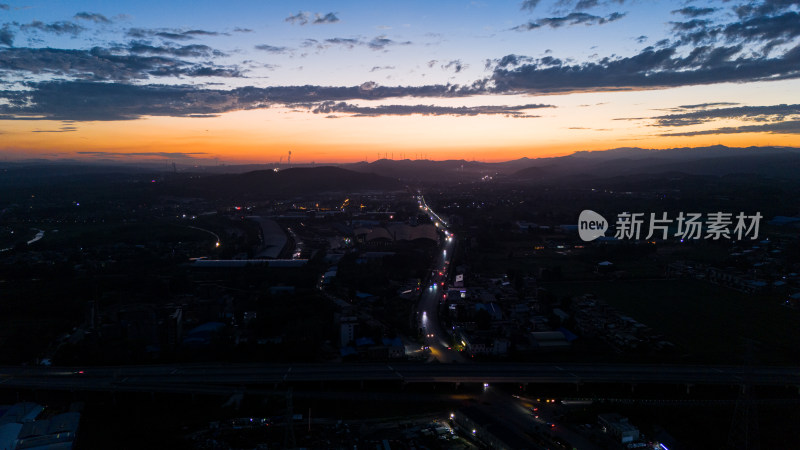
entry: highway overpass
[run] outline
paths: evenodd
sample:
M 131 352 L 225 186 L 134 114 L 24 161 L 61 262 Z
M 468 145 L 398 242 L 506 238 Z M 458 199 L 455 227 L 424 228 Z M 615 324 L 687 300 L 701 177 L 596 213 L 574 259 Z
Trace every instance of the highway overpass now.
M 725 385 L 800 386 L 800 367 L 762 367 L 684 365 L 608 364 L 533 364 L 511 363 L 461 364 L 383 363 L 345 364 L 228 364 L 209 364 L 63 368 L 59 367 L 21 366 L 0 367 L 0 389 L 18 389 L 84 391 L 199 392 L 226 392 L 274 387 L 301 383 L 374 382 L 421 383 L 521 383 L 544 384 L 632 384 Z

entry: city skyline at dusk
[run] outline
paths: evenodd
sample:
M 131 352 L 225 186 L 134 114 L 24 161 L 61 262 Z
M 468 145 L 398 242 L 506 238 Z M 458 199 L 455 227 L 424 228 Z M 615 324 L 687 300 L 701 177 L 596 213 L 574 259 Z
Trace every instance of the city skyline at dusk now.
M 297 163 L 370 161 L 390 155 L 396 159 L 473 159 L 492 161 L 565 155 L 577 151 L 623 147 L 662 148 L 710 146 L 798 146 L 800 127 L 800 3 L 786 0 L 693 2 L 671 1 L 582 0 L 373 4 L 365 2 L 220 3 L 206 2 L 20 2 L 1 0 L 0 15 L 0 156 L 4 159 L 71 159 L 82 160 L 274 163 L 290 152 Z

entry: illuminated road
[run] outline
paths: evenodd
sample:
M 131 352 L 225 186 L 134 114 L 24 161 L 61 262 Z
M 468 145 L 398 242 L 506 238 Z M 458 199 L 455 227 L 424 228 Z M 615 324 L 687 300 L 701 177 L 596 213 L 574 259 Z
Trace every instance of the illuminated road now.
M 558 439 L 563 442 L 568 442 L 571 448 L 577 448 L 583 450 L 591 450 L 600 449 L 597 445 L 569 428 L 560 424 L 556 424 L 556 419 L 545 415 L 544 411 L 533 412 L 531 408 L 533 404 L 526 399 L 516 398 L 491 386 L 485 386 L 482 395 L 478 397 L 480 403 L 479 407 L 495 417 L 503 423 L 507 424 L 518 430 L 540 430 L 539 434 Z M 554 424 L 552 427 L 547 427 L 548 422 Z
M 426 212 L 443 235 L 442 243 L 433 263 L 429 286 L 423 286 L 423 291 L 418 306 L 419 322 L 425 341 L 425 345 L 430 348 L 432 358 L 442 363 L 462 362 L 466 360 L 460 353 L 449 348 L 447 336 L 441 329 L 439 318 L 439 306 L 446 288 L 445 284 L 456 242 L 455 236 L 447 230 L 447 224 L 425 203 L 424 198 L 420 196 L 418 200 L 421 209 Z
M 26 366 L 14 367 L 0 367 L 0 388 L 20 388 L 66 390 L 185 392 L 205 392 L 230 391 L 247 387 L 271 386 L 284 383 L 307 382 L 368 381 L 394 381 L 408 383 L 559 383 L 606 383 L 704 385 L 740 385 L 744 383 L 746 368 L 739 366 L 620 365 L 604 364 L 533 364 L 497 363 L 475 364 L 376 363 L 366 364 L 220 364 L 67 368 Z M 755 367 L 748 376 L 753 385 L 800 386 L 800 367 Z

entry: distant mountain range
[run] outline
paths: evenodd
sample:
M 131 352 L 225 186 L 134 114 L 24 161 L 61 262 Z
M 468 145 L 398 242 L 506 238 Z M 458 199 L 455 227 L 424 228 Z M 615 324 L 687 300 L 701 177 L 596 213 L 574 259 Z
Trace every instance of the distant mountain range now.
M 246 195 L 263 198 L 275 195 L 299 195 L 315 192 L 345 192 L 401 189 L 407 184 L 472 183 L 487 175 L 500 182 L 560 184 L 623 177 L 646 177 L 650 174 L 673 174 L 715 176 L 746 174 L 795 180 L 800 172 L 800 148 L 778 147 L 731 148 L 723 146 L 658 150 L 635 148 L 620 148 L 602 151 L 580 151 L 567 156 L 543 158 L 525 158 L 495 163 L 461 160 L 382 160 L 315 167 L 309 166 L 282 167 L 276 173 L 275 164 L 180 167 L 176 173 L 165 176 L 164 189 L 170 193 L 189 195 L 240 197 Z M 26 161 L 0 164 L 0 187 L 20 187 L 28 185 L 52 185 L 61 181 L 76 180 L 102 182 L 111 174 L 127 175 L 171 172 L 172 165 L 142 167 L 129 164 L 94 164 L 77 161 Z
M 784 178 L 796 178 L 800 170 L 800 148 L 772 147 L 731 148 L 723 146 L 708 147 L 655 150 L 636 148 L 621 148 L 603 151 L 582 151 L 567 156 L 531 159 L 527 158 L 497 163 L 490 163 L 459 160 L 440 161 L 380 160 L 370 163 L 347 164 L 342 166 L 354 171 L 365 172 L 411 181 L 432 182 L 474 181 L 485 175 L 498 175 L 501 180 L 517 182 L 545 182 L 574 181 L 575 177 L 599 179 L 644 174 L 671 173 L 718 176 L 737 174 L 752 174 Z

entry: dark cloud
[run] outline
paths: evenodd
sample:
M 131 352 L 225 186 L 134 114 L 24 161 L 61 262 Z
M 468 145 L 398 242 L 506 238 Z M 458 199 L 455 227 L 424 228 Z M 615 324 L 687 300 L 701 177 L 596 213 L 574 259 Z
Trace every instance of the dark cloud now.
M 74 126 L 70 125 L 65 125 L 60 128 L 56 130 L 34 130 L 31 132 L 38 133 L 57 133 L 70 132 L 77 131 L 78 128 Z
M 389 39 L 384 35 L 373 38 L 367 45 L 371 50 L 384 50 L 387 46 L 400 45 L 410 45 L 411 43 L 410 41 L 400 42 Z
M 468 66 L 463 63 L 459 58 L 458 60 L 454 60 L 450 61 L 446 64 L 442 65 L 442 69 L 446 70 L 450 70 L 451 69 L 456 73 L 458 73 Z
M 648 38 L 646 35 L 641 35 L 636 38 L 635 39 L 636 42 L 641 44 L 642 43 L 646 42 Z
M 796 0 L 764 0 L 759 2 L 753 1 L 735 6 L 734 9 L 740 18 L 770 15 L 781 13 L 790 9 L 800 7 L 800 3 Z
M 291 15 L 285 18 L 284 21 L 293 24 L 306 25 L 309 20 L 309 13 L 300 11 L 295 15 Z
M 250 33 L 254 31 L 254 30 L 247 28 L 236 27 L 233 31 L 235 32 L 242 33 Z
M 326 47 L 316 39 L 312 39 L 308 38 L 310 39 L 305 39 L 301 44 L 302 47 L 316 47 L 319 49 L 323 49 Z
M 141 42 L 131 42 L 127 48 L 130 53 L 135 54 L 168 55 L 180 57 L 219 57 L 226 56 L 222 51 L 215 50 L 208 46 L 196 44 L 177 47 L 164 45 L 162 46 L 154 46 Z
M 729 42 L 754 43 L 763 45 L 761 53 L 767 53 L 778 46 L 784 44 L 800 35 L 800 14 L 796 11 L 783 11 L 789 2 L 782 3 L 783 8 L 776 7 L 778 2 L 773 2 L 773 7 L 765 9 L 756 8 L 752 11 L 769 11 L 756 14 L 745 14 L 737 21 L 720 25 L 714 24 L 711 20 L 698 18 L 703 14 L 689 15 L 693 19 L 683 22 L 672 22 L 673 30 L 677 35 L 675 41 L 680 45 L 696 45 L 715 43 L 722 37 Z M 685 8 L 674 12 L 683 11 L 690 8 Z M 800 2 L 793 2 L 799 6 Z M 702 7 L 699 11 L 705 11 Z
M 79 25 L 69 21 L 59 21 L 50 23 L 46 23 L 36 20 L 28 24 L 19 25 L 20 30 L 27 31 L 33 30 L 60 35 L 68 34 L 76 36 L 85 30 L 85 28 Z
M 10 10 L 10 5 L 6 4 L 0 4 L 0 10 Z
M 671 22 L 673 31 L 678 32 L 683 32 L 690 31 L 698 29 L 704 29 L 708 27 L 711 23 L 711 21 L 706 19 L 693 19 L 686 22 Z
M 354 48 L 355 46 L 362 45 L 366 45 L 363 41 L 353 38 L 341 38 L 337 37 L 335 38 L 325 39 L 324 43 L 325 42 L 329 44 L 350 48 Z
M 534 117 L 527 114 L 527 110 L 553 107 L 552 105 L 536 104 L 513 106 L 481 106 L 457 107 L 430 105 L 382 105 L 373 107 L 359 106 L 343 102 L 328 101 L 315 104 L 300 104 L 291 106 L 306 108 L 316 114 L 345 114 L 355 117 L 371 117 L 392 115 L 397 116 L 415 115 L 416 114 L 429 116 L 434 115 L 476 116 L 481 115 L 502 115 L 521 118 Z
M 5 45 L 9 47 L 13 46 L 14 37 L 15 35 L 14 33 L 6 23 L 0 30 L 0 44 Z
M 533 11 L 536 7 L 540 2 L 540 0 L 524 0 L 521 5 L 521 9 L 524 10 L 528 10 Z
M 104 24 L 109 24 L 113 22 L 102 14 L 85 12 L 80 12 L 74 15 L 74 19 L 84 20 Z
M 395 69 L 395 66 L 375 66 L 371 68 L 370 72 L 373 72 L 383 70 L 391 70 Z
M 781 38 L 791 39 L 800 36 L 800 13 L 796 12 L 787 12 L 777 16 L 763 16 L 750 18 L 741 22 L 733 23 L 726 26 L 723 32 L 726 38 L 730 40 L 742 40 L 746 41 L 761 40 L 767 40 Z
M 559 0 L 555 2 L 554 10 L 559 11 L 567 11 L 578 12 L 600 7 L 610 7 L 612 4 L 621 5 L 625 4 L 627 0 Z
M 198 29 L 195 29 L 191 30 L 185 31 L 181 34 L 188 36 L 217 36 L 224 35 L 224 33 L 223 33 L 212 31 Z
M 717 105 L 712 103 L 711 104 L 689 105 L 681 108 L 702 108 L 695 111 L 653 117 L 654 122 L 653 126 L 662 127 L 673 127 L 695 125 L 722 119 L 735 119 L 764 122 L 779 122 L 791 117 L 800 116 L 800 105 L 795 104 L 791 105 L 786 104 L 766 106 L 745 106 L 711 109 L 705 109 L 707 105 Z
M 339 87 L 311 86 L 281 86 L 265 88 L 246 87 L 229 90 L 201 89 L 191 86 L 139 85 L 130 84 L 81 81 L 52 81 L 26 84 L 28 90 L 12 89 L 0 91 L 0 119 L 99 121 L 136 119 L 145 116 L 204 117 L 231 111 L 265 108 L 276 105 L 316 104 L 327 101 L 378 100 L 390 98 L 411 97 L 441 98 L 470 96 L 485 92 L 482 86 L 435 85 L 423 86 L 380 86 L 371 82 L 359 86 Z
M 732 134 L 747 133 L 793 134 L 800 134 L 800 120 L 792 120 L 790 121 L 779 122 L 766 124 L 746 125 L 735 127 L 725 127 L 709 130 L 694 131 L 686 132 L 665 133 L 661 136 L 678 137 L 690 137 L 702 135 Z
M 540 18 L 512 28 L 513 30 L 522 31 L 528 31 L 547 26 L 554 28 L 581 24 L 588 25 L 601 25 L 619 20 L 625 16 L 625 13 L 615 12 L 605 17 L 598 16 L 581 12 L 573 12 L 565 16 L 559 17 Z
M 306 47 L 314 47 L 319 50 L 323 50 L 331 46 L 338 46 L 350 49 L 357 47 L 365 47 L 376 51 L 385 50 L 387 47 L 397 45 L 410 45 L 411 41 L 400 42 L 392 40 L 383 35 L 374 38 L 368 41 L 363 40 L 359 38 L 344 38 L 340 37 L 328 38 L 321 42 L 314 39 L 306 39 L 301 46 Z
M 255 49 L 268 52 L 271 53 L 283 53 L 287 51 L 288 49 L 287 47 L 267 45 L 268 44 L 266 44 L 255 45 Z
M 315 24 L 320 24 L 335 23 L 341 20 L 333 13 L 331 12 L 324 15 L 316 14 L 315 18 L 313 22 Z
M 579 0 L 574 7 L 575 11 L 581 11 L 589 9 L 596 7 L 599 3 L 599 0 Z
M 494 60 L 496 67 L 505 68 L 511 66 L 517 66 L 524 63 L 532 62 L 534 59 L 526 56 L 517 55 L 513 54 L 509 54 L 499 59 Z
M 70 50 L 43 48 L 39 49 L 27 48 L 16 48 L 0 49 L 0 70 L 23 72 L 31 74 L 48 74 L 90 80 L 106 80 L 123 81 L 149 78 L 153 76 L 205 76 L 215 71 L 215 76 L 240 76 L 235 68 L 204 66 L 165 56 L 144 56 L 132 54 L 117 54 L 102 48 L 96 47 L 90 50 Z M 173 52 L 197 51 L 205 46 L 171 48 Z
M 739 82 L 796 78 L 800 78 L 800 45 L 779 56 L 769 57 L 758 55 L 734 56 L 742 53 L 742 46 L 717 47 L 703 46 L 695 49 L 685 56 L 680 56 L 675 46 L 659 49 L 648 47 L 632 57 L 604 58 L 597 62 L 588 62 L 581 64 L 546 64 L 542 59 L 513 69 L 496 68 L 491 78 L 495 90 L 501 92 L 517 91 L 528 92 L 562 92 L 608 90 L 625 90 L 707 84 L 725 82 Z
M 711 102 L 707 103 L 687 105 L 682 105 L 677 108 L 682 110 L 691 109 L 706 109 L 714 107 L 725 106 L 733 106 L 738 105 L 738 103 L 726 102 Z
M 5 114 L 7 119 L 41 117 L 48 119 L 85 121 L 126 120 L 135 119 L 144 115 L 185 117 L 191 114 L 211 114 L 230 110 L 236 108 L 234 100 L 220 92 L 204 91 L 182 87 L 152 86 L 148 87 L 131 85 L 89 82 L 49 82 L 35 84 L 31 92 L 18 92 L 0 91 L 0 95 L 10 101 L 10 105 L 0 105 L 0 114 Z
M 189 40 L 194 38 L 192 36 L 181 33 L 177 33 L 169 31 L 162 31 L 160 32 L 156 32 L 152 35 L 165 39 L 174 40 Z
M 325 14 L 315 13 L 314 14 L 313 20 L 309 12 L 300 11 L 296 14 L 287 17 L 283 20 L 292 24 L 302 25 L 310 24 L 327 24 L 339 22 L 340 20 L 336 15 L 336 13 L 330 12 Z
M 215 77 L 234 78 L 243 77 L 239 70 L 235 69 L 221 67 L 217 67 L 205 65 L 195 65 L 190 67 L 160 67 L 148 73 L 153 76 L 180 77 L 184 76 L 191 77 Z
M 127 30 L 127 36 L 139 39 L 145 39 L 157 37 L 164 39 L 181 41 L 194 39 L 197 36 L 217 36 L 225 34 L 223 33 L 198 29 L 190 30 L 164 29 L 154 29 L 132 28 Z
M 692 6 L 688 6 L 671 12 L 674 14 L 679 14 L 691 18 L 695 18 L 712 14 L 714 12 L 718 9 L 716 8 L 707 7 L 705 8 L 700 8 Z

